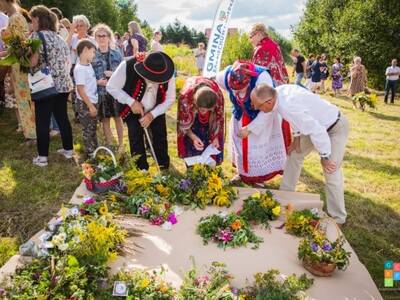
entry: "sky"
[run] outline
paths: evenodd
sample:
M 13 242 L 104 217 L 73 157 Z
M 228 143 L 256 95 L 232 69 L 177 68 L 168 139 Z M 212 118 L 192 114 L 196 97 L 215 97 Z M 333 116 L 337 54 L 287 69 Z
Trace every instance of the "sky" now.
M 177 18 L 184 24 L 201 31 L 212 26 L 213 19 L 220 0 L 202 0 L 198 1 L 188 0 L 136 0 L 135 2 L 138 6 L 138 15 L 141 20 L 146 20 L 152 28 L 157 29 L 161 26 L 165 26 L 172 22 Z M 276 29 L 281 34 L 287 38 L 291 38 L 290 26 L 298 23 L 304 8 L 306 0 L 236 0 L 233 14 L 230 23 L 230 27 L 236 27 L 244 31 L 248 31 L 253 23 L 261 22 Z

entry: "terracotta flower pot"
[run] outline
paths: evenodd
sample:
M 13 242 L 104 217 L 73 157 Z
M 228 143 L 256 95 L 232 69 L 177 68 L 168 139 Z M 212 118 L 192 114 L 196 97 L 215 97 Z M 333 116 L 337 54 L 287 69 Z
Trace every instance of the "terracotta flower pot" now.
M 313 262 L 311 262 L 307 260 L 303 260 L 303 264 L 304 268 L 310 272 L 312 274 L 316 276 L 323 277 L 330 277 L 333 273 L 336 268 L 336 264 L 334 263 Z

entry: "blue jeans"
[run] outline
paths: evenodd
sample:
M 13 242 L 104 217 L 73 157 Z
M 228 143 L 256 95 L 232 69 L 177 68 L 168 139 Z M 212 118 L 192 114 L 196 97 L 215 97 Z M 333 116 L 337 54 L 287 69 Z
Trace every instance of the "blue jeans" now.
M 386 80 L 385 90 L 385 94 L 384 99 L 385 103 L 387 103 L 389 94 L 390 91 L 391 93 L 391 103 L 394 103 L 394 99 L 395 97 L 397 84 L 398 80 Z
M 305 86 L 301 84 L 301 82 L 304 76 L 304 73 L 302 72 L 300 73 L 296 73 L 296 79 L 295 84 L 301 86 L 301 87 L 306 88 Z

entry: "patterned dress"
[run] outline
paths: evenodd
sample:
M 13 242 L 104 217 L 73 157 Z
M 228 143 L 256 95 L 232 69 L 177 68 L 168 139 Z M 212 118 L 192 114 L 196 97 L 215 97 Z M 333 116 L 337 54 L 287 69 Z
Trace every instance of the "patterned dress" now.
M 274 41 L 268 37 L 261 40 L 259 44 L 255 49 L 252 60 L 253 63 L 267 68 L 270 72 L 272 78 L 277 86 L 288 83 L 288 73 L 284 63 L 284 61 L 279 45 Z
M 11 69 L 11 79 L 13 83 L 15 98 L 20 120 L 20 124 L 22 128 L 25 139 L 36 139 L 36 131 L 34 109 L 34 104 L 31 100 L 28 79 L 28 74 L 21 71 L 19 64 L 14 64 Z M 28 25 L 24 17 L 19 13 L 14 13 L 9 19 L 9 24 L 6 30 L 12 35 L 18 35 L 25 40 L 29 32 Z
M 332 65 L 332 89 L 334 90 L 338 90 L 342 88 L 343 86 L 343 82 L 342 84 L 343 78 L 340 72 L 343 67 L 344 66 L 340 63 L 336 63 Z
M 367 77 L 365 67 L 362 65 L 353 65 L 350 69 L 351 83 L 350 81 L 349 93 L 352 97 L 353 96 L 358 93 L 363 92 L 364 92 L 366 87 L 367 81 Z

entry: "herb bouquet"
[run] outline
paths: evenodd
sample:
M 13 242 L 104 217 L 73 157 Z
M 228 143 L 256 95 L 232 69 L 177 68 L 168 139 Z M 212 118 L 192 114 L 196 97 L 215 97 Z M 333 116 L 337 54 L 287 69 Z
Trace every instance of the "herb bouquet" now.
M 320 218 L 317 211 L 313 209 L 307 209 L 300 211 L 293 211 L 291 205 L 286 206 L 286 216 L 285 227 L 287 232 L 296 236 L 300 237 L 304 237 L 313 233 L 318 225 Z
M 267 227 L 269 226 L 269 221 L 277 219 L 279 216 L 281 211 L 281 207 L 279 203 L 273 197 L 273 195 L 269 190 L 264 193 L 257 192 L 252 195 L 246 199 L 244 201 L 242 210 L 240 212 L 240 216 L 249 221 L 254 222 L 258 224 L 262 224 Z
M 259 237 L 255 235 L 247 221 L 243 217 L 238 215 L 235 213 L 226 214 L 220 213 L 201 218 L 197 228 L 197 232 L 203 239 L 204 244 L 207 244 L 210 240 L 217 243 L 219 247 L 223 248 L 230 247 L 236 247 L 245 246 L 249 243 L 254 243 L 253 249 L 258 248 L 259 245 L 263 240 Z

